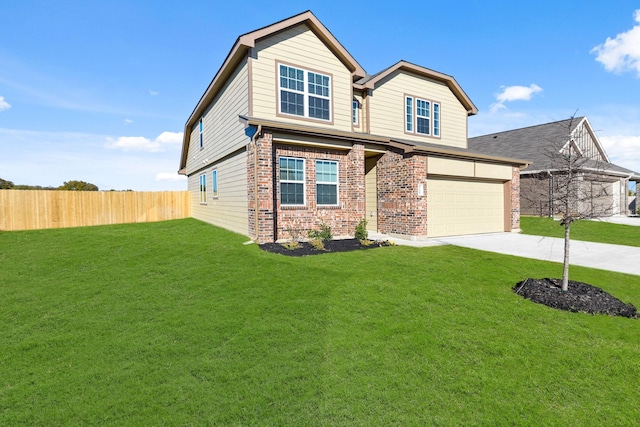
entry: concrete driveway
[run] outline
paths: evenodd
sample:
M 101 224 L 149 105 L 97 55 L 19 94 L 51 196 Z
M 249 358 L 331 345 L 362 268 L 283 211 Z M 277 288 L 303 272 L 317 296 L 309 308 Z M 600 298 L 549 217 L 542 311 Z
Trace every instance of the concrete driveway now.
M 493 233 L 487 234 L 438 238 L 433 239 L 445 244 L 451 244 L 476 249 L 523 257 L 562 263 L 564 254 L 564 239 L 512 233 Z M 631 274 L 640 275 L 640 247 L 635 247 L 571 240 L 570 249 L 570 265 L 575 265 Z
M 370 238 L 388 240 L 392 241 L 399 245 L 405 245 L 417 247 L 423 247 L 448 244 L 481 250 L 529 258 L 562 263 L 563 259 L 564 239 L 505 232 L 451 237 L 433 238 L 422 241 L 412 241 L 392 238 L 388 236 L 376 233 L 370 233 Z M 570 253 L 570 264 L 617 272 L 640 275 L 640 247 L 635 247 L 571 240 Z

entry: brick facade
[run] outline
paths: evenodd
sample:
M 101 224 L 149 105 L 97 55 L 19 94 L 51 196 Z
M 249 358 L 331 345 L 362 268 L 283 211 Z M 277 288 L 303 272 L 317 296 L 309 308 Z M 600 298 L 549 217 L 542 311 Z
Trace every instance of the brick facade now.
M 260 243 L 271 242 L 281 239 L 291 239 L 296 232 L 302 237 L 307 237 L 308 231 L 319 228 L 320 224 L 324 223 L 330 226 L 334 236 L 353 236 L 357 224 L 365 215 L 364 146 L 356 143 L 350 150 L 338 150 L 326 148 L 273 143 L 270 132 L 264 132 L 254 145 L 249 146 L 247 161 L 248 175 L 248 193 L 249 215 L 248 228 L 249 236 Z M 305 159 L 305 206 L 282 206 L 280 202 L 279 185 L 279 161 L 280 157 L 292 157 Z M 330 160 L 338 162 L 338 206 L 318 206 L 316 202 L 316 183 L 315 160 Z M 258 229 L 256 225 L 255 156 L 256 146 L 258 153 Z
M 378 221 L 378 229 L 380 233 L 417 237 L 425 237 L 427 233 L 427 201 L 426 174 L 427 168 L 425 156 L 410 154 L 404 154 L 395 149 L 387 151 L 377 162 Z M 418 194 L 420 184 L 424 185 L 422 196 Z
M 248 234 L 260 244 L 298 236 L 306 237 L 309 230 L 318 229 L 321 223 L 331 226 L 334 236 L 353 236 L 358 222 L 366 216 L 365 163 L 364 145 L 356 143 L 349 149 L 335 149 L 301 145 L 289 145 L 274 143 L 270 132 L 264 131 L 254 143 L 249 144 L 247 159 L 248 193 Z M 427 238 L 427 156 L 413 153 L 406 154 L 396 148 L 390 148 L 377 160 L 377 209 L 378 231 L 385 234 L 419 238 Z M 281 157 L 305 158 L 305 204 L 301 206 L 282 206 L 280 202 L 279 161 Z M 316 160 L 329 160 L 338 162 L 338 206 L 318 206 L 316 202 Z M 510 198 L 510 218 L 506 218 L 506 228 L 516 231 L 520 229 L 520 176 L 518 167 L 513 167 L 512 178 L 505 188 Z

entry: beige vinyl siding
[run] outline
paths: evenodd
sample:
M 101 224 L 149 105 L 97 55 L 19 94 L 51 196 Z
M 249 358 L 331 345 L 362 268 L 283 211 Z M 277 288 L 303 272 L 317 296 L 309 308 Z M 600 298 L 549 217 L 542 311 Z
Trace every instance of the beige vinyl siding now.
M 203 123 L 204 147 L 200 150 L 199 141 L 199 126 L 198 121 L 191 130 L 189 149 L 186 167 L 188 175 L 206 165 L 210 164 L 247 144 L 249 139 L 244 132 L 244 126 L 238 121 L 238 115 L 247 115 L 249 106 L 248 95 L 248 69 L 247 62 L 243 61 L 237 68 L 229 80 L 218 94 L 203 116 Z
M 467 147 L 467 111 L 446 84 L 400 70 L 377 83 L 369 98 L 370 133 L 395 138 L 435 143 L 453 147 Z M 421 136 L 405 133 L 405 95 L 408 95 L 440 104 L 441 116 L 441 138 Z
M 247 171 L 247 153 L 243 150 L 219 163 L 190 176 L 188 180 L 188 185 L 191 196 L 191 216 L 195 218 L 244 235 L 248 233 Z M 207 181 L 207 204 L 200 204 L 199 178 L 202 173 L 206 173 Z M 212 172 L 216 168 L 218 172 L 218 197 L 213 197 Z
M 427 174 L 432 174 L 448 176 L 493 179 L 498 179 L 507 181 L 512 179 L 512 167 L 509 165 L 500 165 L 467 160 L 460 160 L 436 157 L 428 157 L 428 161 Z
M 294 123 L 305 123 L 313 126 L 333 128 L 345 131 L 351 131 L 351 73 L 323 42 L 305 25 L 301 24 L 256 43 L 253 53 L 252 68 L 252 114 L 256 117 Z M 331 77 L 331 94 L 333 124 L 319 120 L 299 118 L 295 116 L 277 115 L 278 109 L 278 84 L 277 65 L 278 61 L 290 66 L 298 67 L 311 71 L 322 73 Z

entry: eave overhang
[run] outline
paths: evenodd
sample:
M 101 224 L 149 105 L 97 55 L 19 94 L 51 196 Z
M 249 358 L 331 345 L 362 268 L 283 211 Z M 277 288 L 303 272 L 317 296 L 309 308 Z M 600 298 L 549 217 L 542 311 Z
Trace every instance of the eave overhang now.
M 245 116 L 239 116 L 239 121 L 244 124 L 245 128 L 252 127 L 264 130 L 276 131 L 308 136 L 313 136 L 338 140 L 374 144 L 399 149 L 405 154 L 415 153 L 437 155 L 435 156 L 471 160 L 476 160 L 493 163 L 508 164 L 524 169 L 531 163 L 525 160 L 482 154 L 453 148 L 441 147 L 427 147 L 414 144 L 410 141 L 396 139 L 382 136 L 341 131 L 310 126 L 275 121 Z

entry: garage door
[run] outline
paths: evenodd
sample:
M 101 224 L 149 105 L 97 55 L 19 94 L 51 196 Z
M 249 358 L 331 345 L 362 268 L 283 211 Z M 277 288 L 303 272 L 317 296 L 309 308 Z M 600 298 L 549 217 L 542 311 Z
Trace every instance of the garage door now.
M 437 179 L 427 179 L 427 227 L 428 237 L 448 236 L 468 234 L 473 234 L 504 231 L 504 187 L 502 182 Z

